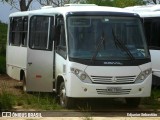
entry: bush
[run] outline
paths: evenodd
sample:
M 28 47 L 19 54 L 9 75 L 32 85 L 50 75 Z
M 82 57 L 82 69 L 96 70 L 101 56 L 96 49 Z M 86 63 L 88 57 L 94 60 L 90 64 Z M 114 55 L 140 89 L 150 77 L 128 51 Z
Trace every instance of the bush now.
M 0 55 L 2 56 L 6 56 L 6 44 L 4 42 L 2 45 L 1 43 L 0 50 Z
M 0 95 L 0 111 L 6 111 L 11 110 L 14 104 L 14 96 L 13 95 L 8 93 L 9 92 L 3 91 Z
M 6 73 L 6 60 L 5 56 L 0 56 L 0 74 L 2 74 Z

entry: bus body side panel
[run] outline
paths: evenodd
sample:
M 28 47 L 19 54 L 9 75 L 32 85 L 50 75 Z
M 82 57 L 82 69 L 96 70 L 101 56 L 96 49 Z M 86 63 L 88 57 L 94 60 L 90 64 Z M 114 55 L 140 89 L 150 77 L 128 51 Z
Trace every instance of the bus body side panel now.
M 27 78 L 26 83 L 27 87 L 27 91 L 31 91 L 44 92 L 52 92 L 53 90 L 53 58 L 53 51 L 37 50 L 32 49 L 28 48 L 28 52 L 27 61 L 28 62 L 27 67 Z
M 160 57 L 160 50 L 150 50 L 151 58 L 152 65 L 153 75 L 158 76 L 156 77 L 160 77 L 160 61 L 159 63 Z
M 11 77 L 17 80 L 20 80 L 20 71 L 23 70 L 25 71 L 26 70 L 27 58 L 27 49 L 26 47 L 14 46 L 8 46 L 7 44 L 7 53 L 6 57 L 7 65 L 6 64 L 7 70 L 7 74 Z

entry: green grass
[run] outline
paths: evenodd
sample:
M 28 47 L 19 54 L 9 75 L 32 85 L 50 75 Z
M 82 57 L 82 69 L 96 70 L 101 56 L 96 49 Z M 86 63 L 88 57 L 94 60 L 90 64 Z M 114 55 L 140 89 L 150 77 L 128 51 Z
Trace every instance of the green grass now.
M 0 55 L 0 74 L 2 74 L 6 73 L 6 60 L 5 56 Z
M 26 109 L 41 110 L 58 110 L 63 109 L 57 104 L 55 98 L 50 94 L 52 93 L 35 93 L 29 94 L 25 93 L 21 95 L 16 95 L 9 93 L 5 91 L 1 94 L 0 95 L 0 110 L 4 111 L 5 109 L 5 111 L 12 110 L 13 107 L 14 109 L 14 106 L 21 106 L 23 110 L 24 109 L 28 110 Z
M 7 111 L 13 108 L 15 100 L 14 97 L 15 99 L 14 95 L 11 94 L 7 92 L 3 92 L 5 93 L 0 94 L 0 111 Z
M 6 91 L 5 90 L 5 86 L 2 86 L 1 90 L 2 88 L 2 90 L 0 94 L 0 111 L 7 111 L 13 108 L 15 100 L 15 96 L 12 94 Z
M 154 110 L 159 109 L 160 109 L 160 88 L 156 89 L 152 89 L 151 97 L 145 98 L 142 99 L 142 104 L 147 108 L 156 109 Z
M 12 106 L 20 106 L 24 109 L 44 110 L 60 110 L 64 109 L 57 103 L 55 96 L 53 96 L 53 93 L 23 93 L 19 95 L 14 95 L 16 94 L 5 92 L 7 91 L 2 91 L 2 93 L 0 95 L 0 110 L 10 110 L 14 107 Z M 160 101 L 158 101 L 158 98 L 160 98 L 160 89 L 154 89 L 153 91 L 152 89 L 152 93 L 151 97 L 147 98 L 143 98 L 141 104 L 142 105 L 146 108 L 155 109 L 153 110 L 160 109 Z M 89 107 L 85 107 L 87 108 L 80 108 L 81 111 L 85 113 L 84 116 L 85 118 L 90 119 L 92 119 L 91 118 L 87 111 L 90 111 Z
M 18 99 L 16 101 L 18 102 L 15 104 L 22 106 L 24 107 L 22 108 L 28 109 L 32 109 L 47 110 L 58 110 L 62 108 L 57 104 L 54 95 L 53 97 L 53 93 L 35 93 L 29 94 L 25 93 L 20 96 L 16 98 Z

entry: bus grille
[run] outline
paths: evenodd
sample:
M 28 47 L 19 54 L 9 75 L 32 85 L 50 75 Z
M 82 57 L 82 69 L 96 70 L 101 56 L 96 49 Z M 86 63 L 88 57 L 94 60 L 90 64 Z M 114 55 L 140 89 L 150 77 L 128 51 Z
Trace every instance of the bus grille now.
M 134 82 L 136 78 L 136 76 L 114 76 L 116 77 L 110 76 L 91 76 L 92 81 L 93 83 L 102 84 L 123 84 L 130 83 L 134 83 Z
M 97 93 L 103 95 L 120 95 L 129 94 L 131 90 L 132 89 L 121 89 L 121 90 L 116 92 L 114 91 L 107 91 L 107 89 L 96 89 Z

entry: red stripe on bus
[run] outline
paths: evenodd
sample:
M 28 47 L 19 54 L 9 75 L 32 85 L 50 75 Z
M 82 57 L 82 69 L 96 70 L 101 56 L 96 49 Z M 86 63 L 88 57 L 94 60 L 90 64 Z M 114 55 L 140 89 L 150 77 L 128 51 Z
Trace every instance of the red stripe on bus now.
M 40 75 L 36 75 L 36 78 L 42 78 L 42 76 Z

